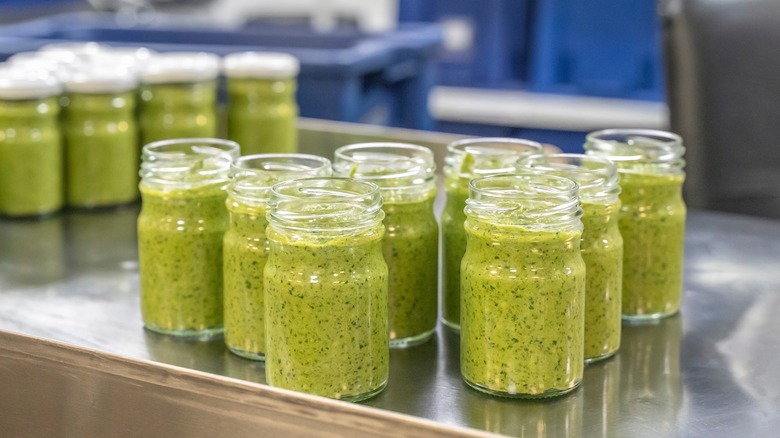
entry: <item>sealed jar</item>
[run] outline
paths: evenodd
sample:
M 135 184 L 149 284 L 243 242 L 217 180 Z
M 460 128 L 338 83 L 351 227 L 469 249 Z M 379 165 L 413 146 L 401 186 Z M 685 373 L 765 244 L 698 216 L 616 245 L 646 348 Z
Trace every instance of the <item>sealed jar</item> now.
M 143 147 L 140 188 L 142 197 L 142 209 L 138 219 L 138 235 L 142 315 L 146 329 L 165 334 L 207 338 L 223 331 L 223 284 L 222 275 L 223 237 L 228 225 L 228 215 L 225 207 L 226 189 L 230 167 L 239 154 L 239 146 L 234 142 L 216 139 L 177 139 L 151 143 Z
M 444 171 L 445 178 L 444 182 L 446 202 L 441 218 L 443 260 L 442 265 L 442 322 L 453 329 L 460 330 L 460 272 L 461 262 L 466 246 L 466 234 L 464 228 L 465 217 L 464 210 L 469 193 L 469 182 L 474 178 L 488 175 L 514 172 L 516 160 L 524 156 L 541 153 L 543 149 L 541 144 L 533 141 L 507 138 L 472 138 L 458 141 L 448 145 Z
M 622 297 L 622 309 L 623 317 L 630 320 L 650 320 L 664 317 L 678 312 L 681 301 L 686 207 L 682 197 L 682 187 L 685 177 L 683 156 L 685 149 L 679 136 L 670 132 L 636 129 L 611 129 L 588 134 L 585 146 L 586 154 L 608 158 L 615 163 L 621 176 L 620 185 L 622 190 L 620 198 L 622 204 L 619 216 L 619 226 L 624 242 Z
M 58 99 L 61 89 L 59 81 L 50 75 L 21 68 L 5 67 L 0 69 L 0 214 L 8 216 L 31 216 L 48 214 L 59 210 L 63 203 L 63 155 L 58 118 L 60 110 Z
M 139 120 L 143 144 L 159 140 L 179 138 L 207 138 L 216 137 L 217 127 L 215 110 L 219 57 L 205 52 L 172 52 L 155 55 L 143 64 L 140 74 L 141 84 Z
M 337 176 L 351 177 L 372 182 L 379 186 L 383 201 L 385 234 L 382 245 L 384 258 L 389 270 L 388 306 L 390 347 L 402 347 L 415 345 L 430 339 L 437 322 L 438 226 L 434 213 L 433 206 L 436 195 L 435 166 L 433 154 L 429 149 L 421 146 L 395 143 L 365 143 L 341 147 L 335 151 L 334 171 Z
M 291 153 L 297 150 L 297 127 L 298 108 L 295 98 L 297 83 L 296 78 L 300 68 L 298 59 L 289 54 L 268 52 L 243 52 L 229 55 L 224 58 L 223 70 L 227 80 L 227 126 L 228 138 L 239 143 L 244 154 L 271 153 Z
M 492 175 L 471 181 L 465 225 L 468 240 L 461 271 L 461 372 L 466 383 L 476 389 L 493 395 L 529 398 L 548 397 L 567 393 L 579 385 L 583 372 L 583 323 L 585 280 L 585 265 L 580 252 L 582 225 L 576 183 L 564 177 L 541 174 Z
M 581 219 L 584 227 L 581 242 L 581 251 L 586 267 L 586 283 L 584 325 L 584 355 L 586 363 L 611 357 L 619 350 L 621 335 L 621 292 L 623 253 L 623 242 L 618 226 L 618 216 L 620 208 L 619 193 L 619 178 L 615 165 L 607 159 L 579 154 L 551 154 L 530 156 L 519 160 L 517 166 L 518 172 L 542 172 L 570 178 L 578 183 L 583 215 Z
M 267 221 L 266 216 L 271 187 L 277 182 L 304 177 L 331 176 L 331 164 L 328 159 L 312 155 L 294 154 L 259 154 L 241 157 L 233 165 L 231 171 L 231 182 L 228 188 L 227 206 L 230 222 L 223 241 L 224 269 L 224 316 L 225 342 L 230 351 L 240 356 L 255 360 L 263 360 L 265 353 L 265 332 L 263 272 L 268 257 L 269 245 L 266 236 Z
M 66 201 L 69 206 L 90 208 L 128 203 L 138 198 L 138 168 L 139 164 L 137 127 L 135 118 L 137 78 L 134 72 L 125 67 L 116 67 L 85 65 L 63 79 L 66 92 L 63 101 L 62 129 L 65 147 L 66 167 Z
M 382 255 L 382 240 L 384 232 L 381 194 L 377 185 L 369 182 L 344 178 L 312 178 L 282 182 L 273 187 L 269 206 L 267 236 L 270 243 L 270 251 L 264 274 L 266 333 L 266 381 L 273 386 L 349 401 L 359 401 L 377 394 L 385 387 L 388 377 L 389 350 L 387 306 L 388 270 Z

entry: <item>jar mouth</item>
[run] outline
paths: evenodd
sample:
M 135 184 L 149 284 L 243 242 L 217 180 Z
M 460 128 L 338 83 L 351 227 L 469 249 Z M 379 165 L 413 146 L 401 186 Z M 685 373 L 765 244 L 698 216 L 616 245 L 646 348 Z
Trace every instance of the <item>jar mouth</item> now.
M 378 186 L 371 182 L 347 178 L 331 177 L 319 177 L 290 180 L 278 183 L 272 187 L 268 215 L 269 223 L 277 227 L 304 232 L 361 230 L 374 227 L 383 220 L 382 200 Z
M 465 214 L 470 218 L 497 224 L 534 226 L 544 228 L 559 228 L 563 225 L 576 227 L 582 213 L 578 196 L 578 183 L 568 178 L 555 175 L 535 173 L 516 173 L 485 176 L 474 179 L 469 183 L 469 197 L 466 202 Z
M 432 151 L 425 147 L 411 144 L 384 142 L 354 144 L 341 147 L 335 151 L 334 172 L 337 176 L 354 178 L 370 181 L 383 188 L 400 188 L 418 186 L 433 180 L 436 168 Z
M 157 141 L 148 144 L 143 147 L 142 160 L 140 175 L 144 180 L 166 185 L 195 184 L 206 184 L 227 181 L 231 164 L 239 156 L 240 146 L 235 142 L 221 139 L 207 138 L 186 138 Z
M 517 161 L 517 172 L 543 173 L 565 177 L 578 183 L 580 199 L 584 201 L 605 201 L 616 198 L 620 194 L 619 177 L 615 164 L 605 158 L 590 155 L 567 153 L 535 155 L 522 158 Z
M 447 145 L 448 154 L 445 160 L 445 175 L 465 179 L 470 179 L 481 176 L 514 172 L 516 160 L 524 156 L 543 153 L 543 145 L 537 141 L 513 138 L 488 137 L 484 138 L 470 138 L 457 141 Z
M 665 131 L 646 129 L 608 129 L 589 133 L 586 138 L 585 148 L 587 154 L 602 156 L 608 158 L 620 167 L 623 162 L 635 162 L 653 164 L 675 163 L 681 160 L 685 150 L 680 135 Z
M 320 156 L 304 154 L 289 154 L 277 153 L 275 154 L 258 154 L 243 156 L 232 163 L 229 175 L 232 181 L 228 189 L 231 196 L 236 197 L 245 202 L 267 201 L 271 193 L 271 187 L 275 184 L 283 181 L 300 178 L 315 177 L 329 177 L 332 172 L 330 160 Z

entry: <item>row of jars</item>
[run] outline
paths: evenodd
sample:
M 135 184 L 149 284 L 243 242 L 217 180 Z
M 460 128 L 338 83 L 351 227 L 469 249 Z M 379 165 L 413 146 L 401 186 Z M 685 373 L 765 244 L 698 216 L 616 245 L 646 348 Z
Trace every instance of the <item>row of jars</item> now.
M 34 216 L 55 212 L 63 206 L 91 208 L 124 204 L 138 199 L 138 173 L 140 145 L 163 139 L 218 136 L 216 109 L 218 76 L 221 70 L 227 78 L 226 137 L 242 144 L 246 153 L 294 152 L 297 145 L 295 90 L 299 64 L 296 58 L 282 53 L 250 52 L 231 54 L 222 59 L 213 54 L 196 52 L 155 53 L 145 49 L 109 47 L 93 43 L 44 46 L 39 52 L 19 52 L 0 65 L 0 216 Z
M 146 328 L 167 334 L 208 338 L 223 331 L 230 351 L 247 358 L 265 360 L 266 379 L 271 385 L 347 400 L 360 400 L 379 392 L 387 382 L 389 346 L 409 346 L 430 339 L 437 321 L 438 228 L 432 208 L 436 193 L 432 152 L 424 147 L 398 144 L 358 144 L 338 149 L 333 166 L 323 157 L 282 154 L 239 157 L 238 144 L 224 141 L 189 139 L 148 144 L 144 149 L 141 189 L 144 207 L 138 221 L 143 316 Z M 625 318 L 657 319 L 679 310 L 685 209 L 681 197 L 683 148 L 677 135 L 654 131 L 604 131 L 591 134 L 585 147 L 589 155 L 542 155 L 540 143 L 508 139 L 469 139 L 449 145 L 445 175 L 446 205 L 442 217 L 442 321 L 461 333 L 461 370 L 465 381 L 479 390 L 503 396 L 542 397 L 565 393 L 579 385 L 585 363 L 614 355 L 620 343 L 621 308 Z

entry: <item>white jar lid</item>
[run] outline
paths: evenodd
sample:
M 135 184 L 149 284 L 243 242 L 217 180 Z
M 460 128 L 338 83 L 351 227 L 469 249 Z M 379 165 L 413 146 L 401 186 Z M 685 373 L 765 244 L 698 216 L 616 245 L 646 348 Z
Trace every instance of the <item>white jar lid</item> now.
M 27 52 L 19 52 L 9 57 L 7 61 L 13 64 L 20 62 L 26 62 L 35 59 L 42 59 L 59 62 L 63 65 L 67 65 L 77 61 L 76 55 L 71 52 L 60 51 L 36 52 L 29 51 Z
M 53 58 L 37 56 L 37 52 L 22 52 L 12 56 L 8 60 L 8 64 L 16 68 L 22 68 L 35 71 L 44 71 L 56 76 L 69 69 L 69 63 Z
M 96 56 L 107 55 L 130 59 L 134 60 L 136 62 L 144 62 L 155 56 L 159 53 L 146 47 L 130 46 L 123 46 L 119 47 L 113 46 L 106 46 L 103 51 L 97 54 Z
M 78 67 L 72 72 L 62 77 L 63 84 L 66 91 L 76 93 L 94 94 L 101 93 L 116 93 L 128 91 L 137 88 L 138 84 L 138 77 L 136 72 L 127 66 L 117 65 L 110 66 L 105 64 L 96 64 L 84 63 Z
M 0 67 L 0 99 L 7 100 L 22 100 L 42 98 L 55 96 L 61 93 L 62 89 L 60 82 L 56 77 L 43 71 L 35 71 L 20 67 L 15 67 L 11 65 L 4 65 Z
M 275 52 L 241 52 L 228 55 L 224 58 L 223 65 L 223 69 L 225 76 L 239 78 L 252 78 L 279 79 L 295 77 L 299 73 L 300 67 L 300 63 L 298 59 L 290 54 Z
M 84 57 L 104 50 L 106 46 L 96 42 L 65 42 L 61 43 L 54 43 L 45 45 L 39 48 L 39 52 L 62 52 L 71 53 L 77 57 Z
M 142 65 L 140 74 L 141 82 L 154 84 L 167 83 L 196 82 L 215 79 L 219 74 L 220 58 L 216 55 L 204 52 L 168 52 L 153 56 Z

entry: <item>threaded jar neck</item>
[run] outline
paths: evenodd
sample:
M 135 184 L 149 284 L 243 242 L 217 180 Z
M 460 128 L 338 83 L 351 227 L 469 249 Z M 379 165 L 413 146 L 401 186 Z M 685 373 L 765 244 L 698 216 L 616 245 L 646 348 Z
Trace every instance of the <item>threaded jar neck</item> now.
M 385 201 L 398 202 L 411 197 L 427 196 L 435 187 L 435 164 L 433 154 L 430 149 L 417 145 L 398 143 L 363 143 L 344 146 L 335 151 L 334 172 L 337 176 L 354 178 L 369 181 L 378 185 Z
M 580 219 L 582 213 L 578 196 L 578 184 L 570 179 L 556 175 L 524 173 L 485 176 L 471 180 L 469 188 L 469 197 L 466 203 L 465 213 L 468 219 L 498 225 L 520 226 L 531 229 L 544 230 L 583 229 Z
M 182 189 L 227 182 L 231 166 L 234 160 L 238 158 L 240 151 L 239 145 L 233 141 L 209 138 L 187 138 L 183 139 L 162 140 L 150 143 L 143 147 L 141 168 L 140 175 L 143 183 L 157 185 L 167 188 L 178 188 Z
M 584 147 L 587 155 L 591 155 L 603 157 L 613 161 L 620 172 L 643 173 L 681 173 L 685 165 L 683 157 L 685 150 L 682 139 L 679 135 L 665 131 L 645 129 L 609 129 L 588 133 Z
M 612 203 L 617 201 L 620 193 L 619 176 L 615 164 L 605 158 L 580 154 L 572 154 L 563 153 L 559 154 L 537 155 L 522 158 L 517 161 L 517 172 L 541 173 L 566 177 L 576 182 L 579 187 L 579 195 L 582 202 L 605 203 Z
M 515 171 L 515 164 L 518 159 L 524 156 L 543 153 L 543 145 L 531 140 L 508 138 L 473 138 L 456 141 L 448 145 L 444 171 L 445 175 L 449 178 L 459 179 L 467 181 L 477 177 L 496 174 L 511 173 Z
M 228 187 L 228 196 L 245 204 L 258 205 L 267 203 L 271 195 L 271 188 L 274 184 L 284 181 L 301 178 L 320 177 L 327 177 L 331 175 L 331 162 L 327 158 L 306 154 L 275 154 L 261 154 L 249 155 L 241 157 L 232 164 L 229 174 L 231 181 Z
M 382 209 L 382 199 L 378 185 L 369 182 L 347 178 L 326 177 L 293 180 L 281 182 L 273 186 L 268 207 L 268 223 L 275 229 L 285 231 L 311 233 L 323 232 L 348 235 L 380 226 L 384 216 Z

